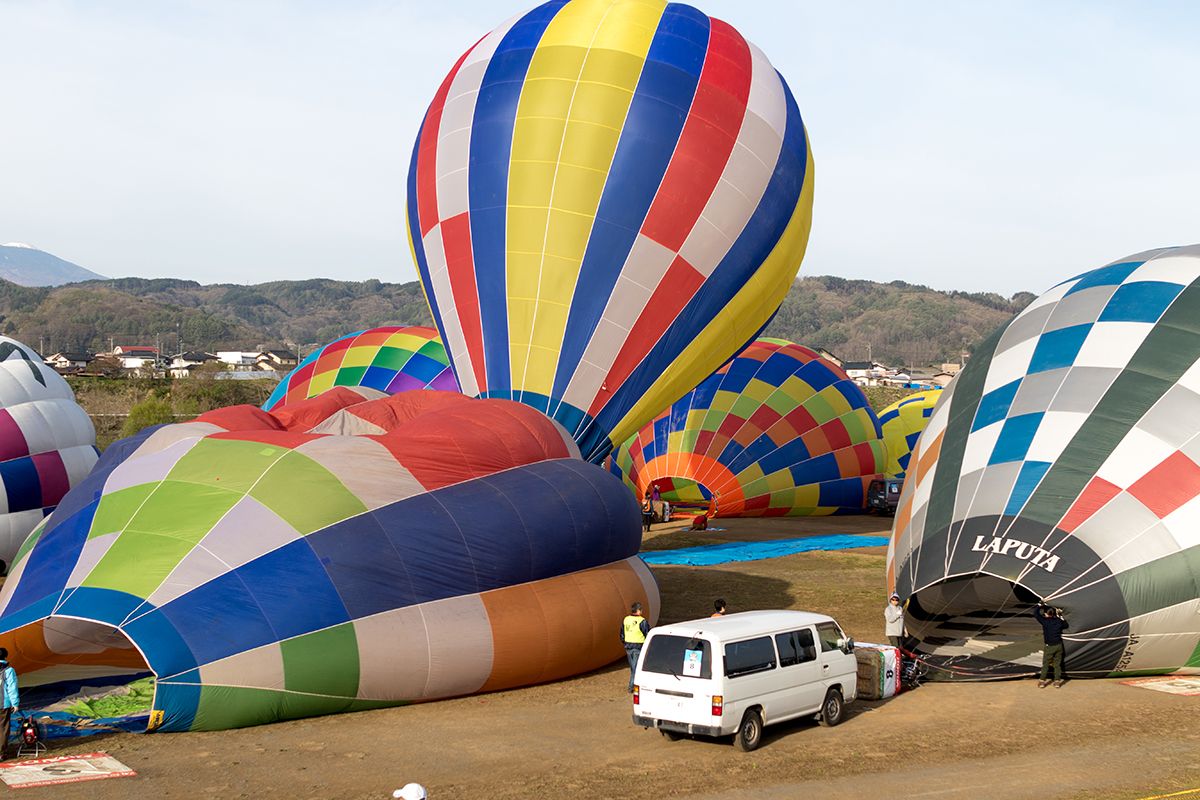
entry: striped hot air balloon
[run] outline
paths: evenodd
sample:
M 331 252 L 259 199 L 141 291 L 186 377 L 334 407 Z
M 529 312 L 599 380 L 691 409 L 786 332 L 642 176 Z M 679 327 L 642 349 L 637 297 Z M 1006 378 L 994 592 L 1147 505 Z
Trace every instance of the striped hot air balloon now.
M 677 506 L 707 501 L 716 516 L 820 515 L 863 510 L 867 485 L 878 474 L 886 456 L 877 419 L 861 389 L 838 367 L 805 347 L 782 340 L 760 338 L 730 362 L 660 414 L 614 453 L 609 469 L 631 484 L 640 498 L 654 484 Z
M 281 381 L 263 407 L 267 410 L 314 397 L 335 386 L 363 387 L 384 394 L 423 388 L 454 391 L 457 387 L 444 347 L 435 330 L 421 326 L 384 326 L 349 334 L 311 353 Z
M 908 602 L 908 630 L 929 658 L 947 657 L 961 672 L 1013 674 L 1036 672 L 1044 642 L 1030 610 L 1039 601 L 1064 609 L 1070 626 L 1064 637 L 1067 673 L 1081 677 L 1200 669 L 1200 245 L 1141 253 L 1077 276 L 1047 291 L 979 347 L 939 402 L 911 458 L 888 556 L 889 582 Z
M 0 593 L 0 639 L 26 687 L 69 692 L 81 680 L 103 684 L 150 672 L 157 677 L 151 728 L 171 731 L 220 729 L 453 696 L 547 681 L 594 669 L 622 656 L 613 623 L 634 600 L 657 614 L 658 588 L 636 553 L 641 542 L 638 505 L 618 481 L 584 460 L 563 429 L 533 409 L 510 401 L 470 399 L 456 392 L 411 391 L 367 401 L 353 388 L 335 387 L 310 400 L 285 405 L 271 413 L 245 405 L 209 412 L 192 422 L 158 427 L 112 445 L 87 479 L 66 496 L 54 515 L 29 537 Z
M 699 383 L 759 332 L 780 304 L 800 267 L 811 224 L 813 167 L 804 125 L 790 89 L 765 56 L 730 25 L 686 5 L 649 0 L 554 0 L 513 19 L 480 40 L 457 61 L 435 94 L 413 150 L 408 189 L 410 238 L 422 283 L 463 392 L 467 395 L 516 399 L 551 415 L 579 442 L 584 458 L 597 461 L 668 404 Z

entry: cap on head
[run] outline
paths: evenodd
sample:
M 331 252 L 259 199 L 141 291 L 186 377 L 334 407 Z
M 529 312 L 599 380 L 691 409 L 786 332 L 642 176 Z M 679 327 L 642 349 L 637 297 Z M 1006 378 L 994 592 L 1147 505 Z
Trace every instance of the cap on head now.
M 889 599 L 895 599 L 899 600 L 900 598 L 899 594 L 894 593 L 892 594 L 891 594 Z
M 409 783 L 393 792 L 393 797 L 399 800 L 427 800 L 428 796 L 426 789 L 421 785 L 417 783 Z

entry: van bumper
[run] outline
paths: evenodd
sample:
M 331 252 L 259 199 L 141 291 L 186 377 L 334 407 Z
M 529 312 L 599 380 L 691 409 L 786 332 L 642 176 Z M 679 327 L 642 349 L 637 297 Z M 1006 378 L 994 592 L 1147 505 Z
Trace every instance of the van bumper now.
M 723 735 L 719 726 L 711 726 L 691 724 L 653 718 L 634 714 L 633 722 L 641 727 L 662 729 L 674 732 L 692 735 L 701 735 L 717 737 Z

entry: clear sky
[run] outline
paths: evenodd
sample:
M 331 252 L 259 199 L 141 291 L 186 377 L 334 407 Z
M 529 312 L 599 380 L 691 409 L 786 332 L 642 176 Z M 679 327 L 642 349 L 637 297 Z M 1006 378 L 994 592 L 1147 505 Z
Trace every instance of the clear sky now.
M 531 0 L 333 0 L 175 1 L 0 0 L 0 242 L 24 241 L 107 275 L 190 278 L 206 283 L 317 277 L 403 281 L 416 277 L 404 233 L 405 178 L 414 134 L 437 85 L 462 50 Z M 1060 280 L 1138 250 L 1200 241 L 1200 6 L 1190 2 L 899 2 L 780 0 L 696 0 L 702 10 L 728 21 L 763 49 L 790 83 L 808 127 L 816 161 L 815 223 L 803 272 L 996 292 L 1039 291 Z

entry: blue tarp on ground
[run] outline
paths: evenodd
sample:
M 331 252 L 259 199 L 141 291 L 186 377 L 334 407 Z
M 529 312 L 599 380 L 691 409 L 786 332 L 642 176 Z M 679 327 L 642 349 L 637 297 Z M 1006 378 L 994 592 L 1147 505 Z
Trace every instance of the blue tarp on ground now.
M 831 535 L 802 538 L 751 542 L 739 542 L 641 553 L 641 558 L 649 565 L 681 565 L 704 566 L 735 562 L 754 561 L 784 556 L 802 552 L 839 550 L 886 545 L 889 538 L 876 536 Z

